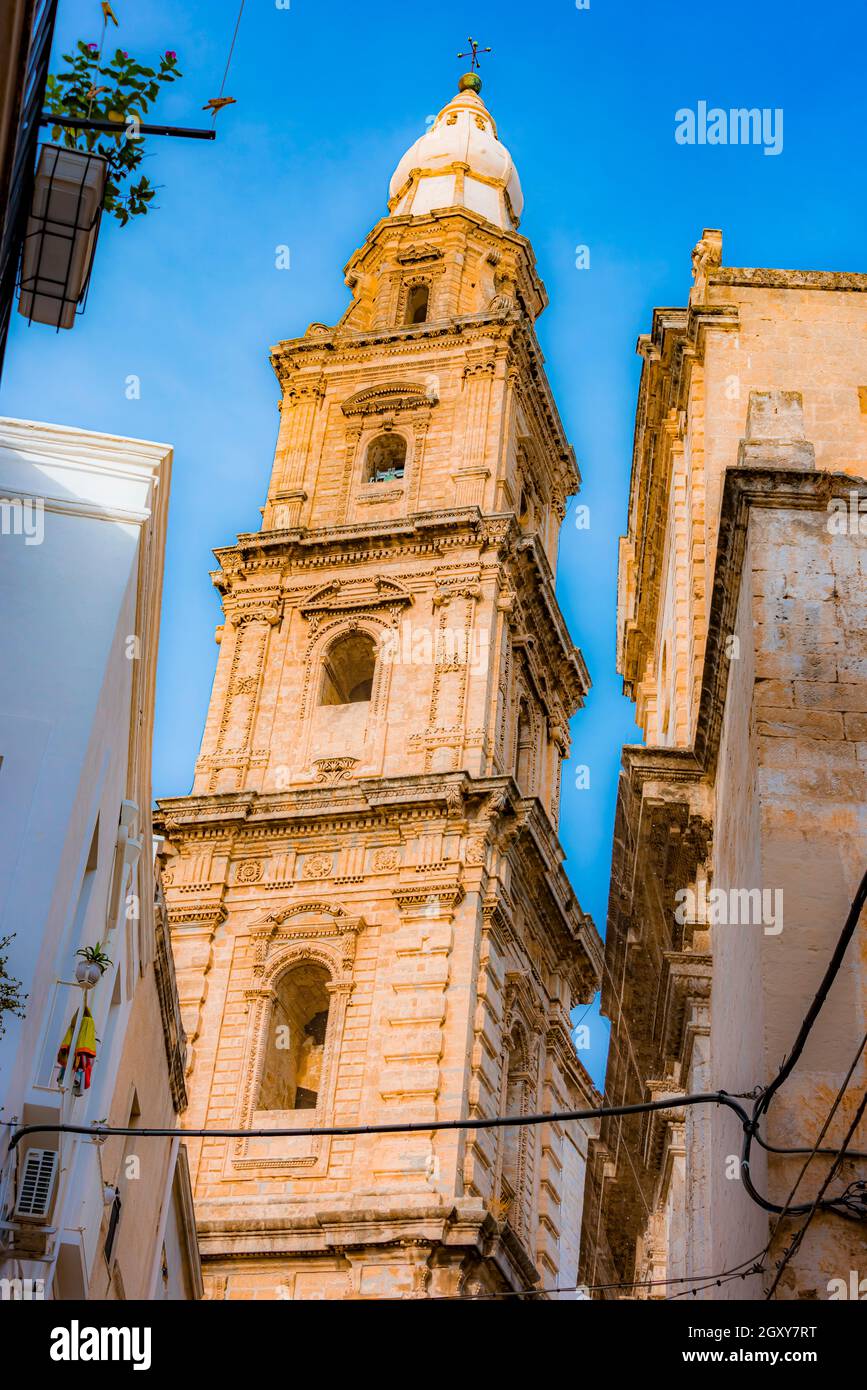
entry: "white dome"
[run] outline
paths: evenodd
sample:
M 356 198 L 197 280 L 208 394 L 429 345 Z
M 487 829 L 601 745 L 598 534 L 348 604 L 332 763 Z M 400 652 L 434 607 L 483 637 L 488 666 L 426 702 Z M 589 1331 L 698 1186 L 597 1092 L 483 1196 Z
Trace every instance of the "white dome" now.
M 523 198 L 517 173 L 509 151 L 497 139 L 496 125 L 480 96 L 471 87 L 469 77 L 464 77 L 458 93 L 439 114 L 431 128 L 415 142 L 402 158 L 390 182 L 389 207 L 392 215 L 428 213 L 434 208 L 464 206 L 506 230 L 512 230 L 518 226 L 523 207 Z M 482 85 L 473 77 L 472 84 Z

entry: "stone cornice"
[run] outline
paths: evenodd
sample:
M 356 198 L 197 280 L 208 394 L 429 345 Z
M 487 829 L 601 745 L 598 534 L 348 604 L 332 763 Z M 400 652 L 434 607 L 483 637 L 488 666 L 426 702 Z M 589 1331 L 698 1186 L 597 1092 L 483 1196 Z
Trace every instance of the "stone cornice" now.
M 543 643 L 548 666 L 555 676 L 548 694 L 540 697 L 547 708 L 556 695 L 563 700 L 567 719 L 582 705 L 591 683 L 583 655 L 573 644 L 557 600 L 550 566 L 537 538 L 522 536 L 511 513 L 487 514 L 474 507 L 415 515 L 403 520 L 361 523 L 340 528 L 254 533 L 239 536 L 237 544 L 214 552 L 222 568 L 212 573 L 212 581 L 224 597 L 224 607 L 229 617 L 228 595 L 243 594 L 257 616 L 265 603 L 271 607 L 279 601 L 275 584 L 246 593 L 236 582 L 247 573 L 273 573 L 285 589 L 286 570 L 324 569 L 331 573 L 338 568 L 377 558 L 426 555 L 442 556 L 444 549 L 495 551 L 511 584 L 522 592 L 522 606 L 531 620 L 535 640 Z M 410 592 L 401 593 L 399 602 L 410 602 Z M 306 598 L 301 606 L 305 612 L 311 603 Z M 377 602 L 391 602 L 386 593 Z
M 517 843 L 515 852 L 519 862 L 523 860 L 526 881 L 532 884 L 532 909 L 541 919 L 559 957 L 558 965 L 568 975 L 576 997 L 574 1003 L 587 1002 L 601 985 L 603 965 L 603 945 L 591 917 L 582 910 L 563 866 L 564 854 L 556 833 L 538 800 L 530 799 L 521 802 L 521 812 L 515 825 Z M 574 949 L 577 944 L 583 948 L 583 961 L 575 960 Z
M 555 674 L 559 692 L 568 719 L 582 706 L 592 683 L 582 653 L 572 642 L 555 594 L 553 579 L 547 560 L 535 537 L 518 541 L 516 548 L 516 585 L 524 599 L 524 607 L 530 606 L 531 627 L 534 634 L 545 643 L 545 667 Z M 550 695 L 539 692 L 544 707 L 550 706 Z
M 500 227 L 480 214 L 461 205 L 432 210 L 424 215 L 401 214 L 385 216 L 372 228 L 361 247 L 355 250 L 344 268 L 344 276 L 348 279 L 373 258 L 381 254 L 383 244 L 392 243 L 409 230 L 414 239 L 441 238 L 445 229 L 458 228 L 462 237 L 469 234 L 509 248 L 522 266 L 522 278 L 531 297 L 536 315 L 542 312 L 548 303 L 547 291 L 536 269 L 535 256 L 531 242 L 519 232 Z
M 589 1074 L 577 1055 L 567 1028 L 558 1022 L 548 1029 L 546 1036 L 546 1051 L 555 1058 L 558 1067 L 577 1091 L 583 1104 L 581 1108 L 601 1107 L 605 1100 L 593 1083 Z M 585 1123 L 598 1124 L 597 1120 Z
M 638 339 L 637 351 L 643 359 L 634 438 L 628 512 L 628 535 L 621 541 L 618 602 L 617 669 L 623 676 L 627 695 L 642 678 L 656 629 L 660 579 L 660 546 L 668 497 L 672 444 L 678 438 L 687 405 L 693 365 L 703 362 L 708 331 L 736 332 L 739 325 L 738 309 L 732 305 L 703 303 L 684 308 L 655 308 L 650 332 Z
M 219 1202 L 199 1203 L 197 1228 L 203 1261 L 224 1259 L 228 1253 L 233 1261 L 287 1255 L 297 1259 L 358 1249 L 440 1245 L 453 1249 L 468 1246 L 477 1255 L 494 1260 L 508 1286 L 530 1288 L 541 1278 L 522 1242 L 508 1226 L 499 1226 L 481 1203 L 460 1199 L 450 1204 L 431 1200 L 429 1195 L 405 1194 L 397 1206 L 391 1196 L 368 1195 L 360 1206 L 358 1197 L 332 1198 L 330 1207 L 299 1202 L 297 1196 L 282 1202 L 269 1199 L 270 1217 L 251 1219 L 239 1198 L 232 1198 L 231 1210 L 241 1212 L 235 1216 L 225 1215 Z
M 501 852 L 522 860 L 536 887 L 532 909 L 540 914 L 561 964 L 573 970 L 575 992 L 588 999 L 598 986 L 602 965 L 602 944 L 591 918 L 582 911 L 563 867 L 564 854 L 554 829 L 538 799 L 522 799 L 512 778 L 473 778 L 466 774 L 445 773 L 395 778 L 360 779 L 354 783 L 287 793 L 259 794 L 252 791 L 160 800 L 155 818 L 161 833 L 177 846 L 187 839 L 267 836 L 329 829 L 360 830 L 407 821 L 415 823 L 426 816 L 447 821 L 465 833 L 481 828 L 497 836 Z M 189 909 L 185 916 L 197 920 L 202 914 Z M 169 909 L 173 921 L 185 909 Z M 429 896 L 433 888 L 425 882 L 424 895 Z M 450 881 L 436 886 L 449 888 Z
M 742 288 L 790 289 L 795 290 L 813 289 L 834 292 L 867 292 L 867 274 L 852 272 L 832 272 L 758 268 L 740 268 L 720 266 L 709 273 L 708 285 L 736 286 Z

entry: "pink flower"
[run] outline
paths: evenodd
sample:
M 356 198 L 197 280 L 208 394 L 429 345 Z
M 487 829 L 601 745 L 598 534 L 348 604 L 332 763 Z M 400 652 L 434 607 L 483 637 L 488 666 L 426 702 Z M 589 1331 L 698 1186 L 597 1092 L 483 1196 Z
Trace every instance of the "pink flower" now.
M 166 59 L 171 60 L 177 60 L 177 55 L 176 51 L 168 50 L 165 55 Z
M 123 59 L 127 59 L 129 55 L 127 51 L 121 51 L 121 55 Z
M 95 43 L 91 43 L 87 45 L 87 46 L 90 51 L 94 52 L 98 52 L 98 45 Z

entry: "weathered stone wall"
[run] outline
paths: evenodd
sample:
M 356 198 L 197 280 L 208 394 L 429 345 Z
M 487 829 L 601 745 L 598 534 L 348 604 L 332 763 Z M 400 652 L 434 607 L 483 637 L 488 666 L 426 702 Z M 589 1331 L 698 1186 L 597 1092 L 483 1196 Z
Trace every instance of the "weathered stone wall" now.
M 865 837 L 865 557 L 867 537 L 858 501 L 867 498 L 867 276 L 721 268 L 701 269 L 686 310 L 656 310 L 652 333 L 638 343 L 644 359 L 627 534 L 621 544 L 618 659 L 650 747 L 624 750 L 606 950 L 609 980 L 602 1000 L 614 1023 L 606 1090 L 624 1098 L 767 1086 L 791 1048 L 836 943 L 863 870 Z M 698 1277 L 746 1262 L 764 1247 L 776 1221 L 750 1200 L 739 1174 L 740 1128 L 733 1114 L 697 1108 L 684 1116 L 682 1150 L 675 1121 L 649 1120 L 631 1131 L 629 1166 L 611 1124 L 592 1145 L 585 1221 L 584 1273 L 604 1265 L 610 1279 Z M 827 1116 L 861 1037 L 867 986 L 862 926 L 796 1068 L 773 1103 L 762 1130 L 774 1145 L 809 1149 Z M 819 1299 L 867 1258 L 860 1228 L 833 1215 L 816 1217 L 776 1296 Z M 768 1156 L 754 1143 L 750 1169 L 757 1190 L 783 1205 L 803 1159 Z M 761 1297 L 792 1226 L 791 1218 L 774 1236 L 763 1278 L 735 1279 L 705 1297 Z M 841 1142 L 865 1077 L 863 1058 L 824 1143 Z M 721 898 L 722 918 L 675 916 L 679 892 Z M 828 1169 L 825 1159 L 813 1161 L 794 1201 L 811 1201 Z M 835 1196 L 857 1173 L 850 1163 L 832 1189 Z M 705 251 L 720 243 L 706 232 Z
M 733 637 L 714 793 L 713 888 L 722 890 L 763 888 L 761 797 L 759 782 L 759 750 L 752 704 L 756 682 L 753 627 L 755 542 L 751 517 Z M 767 1080 L 764 1039 L 766 1004 L 762 988 L 763 928 L 761 923 L 716 923 L 707 931 L 713 959 L 710 1049 L 707 1089 L 724 1088 L 732 1092 L 750 1091 Z M 745 1193 L 738 1168 L 743 1134 L 733 1113 L 714 1108 L 705 1118 L 709 1139 L 709 1202 L 698 1215 L 697 1232 L 710 1258 L 707 1270 L 730 1269 L 760 1251 L 768 1236 L 767 1217 Z M 760 1297 L 760 1283 L 754 1278 L 745 1286 L 740 1281 L 722 1286 L 720 1295 L 736 1297 Z M 766 1190 L 765 1152 L 755 1145 L 751 1165 L 757 1188 Z

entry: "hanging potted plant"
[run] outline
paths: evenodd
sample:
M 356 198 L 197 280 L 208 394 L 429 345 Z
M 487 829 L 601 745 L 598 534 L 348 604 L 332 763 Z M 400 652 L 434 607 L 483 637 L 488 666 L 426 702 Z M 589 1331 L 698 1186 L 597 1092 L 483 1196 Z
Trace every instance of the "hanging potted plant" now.
M 103 950 L 100 941 L 94 946 L 88 946 L 77 951 L 76 956 L 81 958 L 76 965 L 75 970 L 76 981 L 85 988 L 93 987 L 100 979 L 112 962 L 109 956 Z
M 19 311 L 30 319 L 64 329 L 72 327 L 77 309 L 85 298 L 103 209 L 123 224 L 147 212 L 156 192 L 146 176 L 134 178 L 145 155 L 139 125 L 163 86 L 179 78 L 176 53 L 170 49 L 160 58 L 158 69 L 140 65 L 119 47 L 110 61 L 103 62 L 99 46 L 78 41 L 74 53 L 63 55 L 68 68 L 47 78 L 45 110 L 58 119 L 51 132 L 53 143 L 41 146 L 22 258 Z M 72 129 L 63 125 L 63 116 L 116 124 L 117 132 Z

